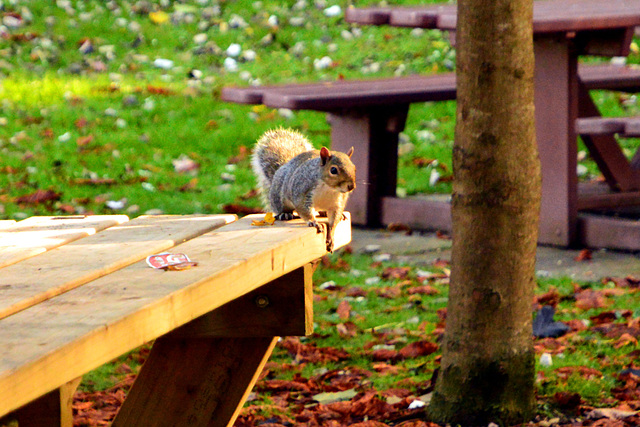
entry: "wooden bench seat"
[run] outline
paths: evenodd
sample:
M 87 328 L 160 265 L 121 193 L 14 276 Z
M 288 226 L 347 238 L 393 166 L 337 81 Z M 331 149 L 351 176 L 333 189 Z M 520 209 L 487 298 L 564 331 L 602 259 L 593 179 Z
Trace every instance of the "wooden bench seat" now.
M 343 108 L 357 108 L 375 106 L 449 100 L 456 100 L 456 82 L 455 73 L 439 74 L 352 81 L 336 81 L 299 84 L 247 87 L 224 87 L 221 96 L 224 101 L 245 104 L 263 104 L 270 107 L 320 111 L 332 111 Z M 579 66 L 579 75 L 587 90 L 611 90 L 627 92 L 640 92 L 640 67 L 621 66 L 608 64 L 586 65 Z
M 445 201 L 438 201 L 430 204 L 418 203 L 413 207 L 407 199 L 396 199 L 398 135 L 404 128 L 410 104 L 420 102 L 456 100 L 456 80 L 455 73 L 354 81 L 342 81 L 251 87 L 224 87 L 221 96 L 224 101 L 245 104 L 262 104 L 272 108 L 283 108 L 326 112 L 331 126 L 332 148 L 344 152 L 354 145 L 357 155 L 353 157 L 358 171 L 358 180 L 368 184 L 361 187 L 350 197 L 348 208 L 355 224 L 378 226 L 410 217 L 431 216 L 425 221 L 445 231 L 450 227 L 449 204 Z M 587 91 L 600 89 L 632 92 L 640 91 L 640 68 L 607 64 L 588 65 L 582 64 L 579 68 L 580 83 Z M 635 179 L 625 181 L 625 176 L 618 177 L 616 170 L 604 175 L 611 176 L 612 187 L 622 181 L 621 188 L 636 188 Z M 596 137 L 591 147 L 611 151 L 611 142 L 603 142 Z M 590 116 L 594 113 L 587 107 L 579 115 Z M 608 153 L 604 152 L 594 157 L 607 157 Z M 585 104 L 592 105 L 590 98 Z M 407 212 L 418 212 L 418 216 Z
M 616 134 L 622 137 L 640 137 L 640 117 L 589 117 L 576 119 L 576 132 L 580 135 L 605 135 Z
M 153 347 L 112 426 L 174 425 L 217 426 L 232 425 L 279 336 L 310 334 L 313 326 L 312 263 L 326 253 L 325 237 L 299 219 L 268 226 L 252 226 L 252 220 L 264 218 L 258 214 L 238 220 L 232 215 L 148 216 L 129 221 L 125 215 L 85 217 L 36 217 L 4 226 L 0 231 L 0 260 L 10 260 L 0 266 L 3 283 L 0 295 L 0 426 L 17 419 L 20 426 L 72 426 L 71 397 L 82 375 L 154 339 Z M 146 264 L 146 256 L 163 252 L 184 253 L 198 264 L 179 271 L 155 270 Z M 333 239 L 336 248 L 350 242 L 350 224 L 348 220 L 339 222 Z

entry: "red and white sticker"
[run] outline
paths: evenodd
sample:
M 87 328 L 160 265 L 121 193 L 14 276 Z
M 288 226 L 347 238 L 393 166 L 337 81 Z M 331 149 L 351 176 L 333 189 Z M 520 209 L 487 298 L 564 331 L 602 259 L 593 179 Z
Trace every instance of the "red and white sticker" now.
M 149 256 L 146 259 L 147 264 L 151 267 L 158 269 L 167 269 L 173 266 L 179 265 L 187 263 L 191 263 L 191 261 L 187 255 L 182 253 L 173 254 L 167 253 L 158 254 Z

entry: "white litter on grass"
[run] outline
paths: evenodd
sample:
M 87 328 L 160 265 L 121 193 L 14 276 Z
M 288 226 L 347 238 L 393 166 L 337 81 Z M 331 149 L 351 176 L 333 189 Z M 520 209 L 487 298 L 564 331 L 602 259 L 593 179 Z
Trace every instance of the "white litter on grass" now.
M 227 71 L 232 72 L 236 72 L 238 71 L 238 67 L 237 62 L 235 59 L 229 57 L 224 60 L 224 67 Z
M 376 262 L 384 262 L 391 261 L 391 256 L 390 254 L 382 253 L 384 254 L 379 254 L 372 257 L 373 261 Z
M 323 290 L 335 287 L 336 286 L 336 282 L 334 281 L 329 281 L 322 283 L 319 287 L 319 289 Z
M 426 404 L 426 403 L 420 400 L 415 400 L 413 401 L 412 401 L 408 408 L 409 410 L 421 408 L 425 406 Z
M 543 353 L 540 358 L 540 365 L 546 367 L 548 367 L 552 365 L 553 363 L 551 354 L 547 353 Z
M 58 137 L 58 141 L 61 142 L 67 142 L 71 139 L 71 135 L 70 132 L 66 132 Z
M 372 277 L 365 279 L 365 284 L 369 286 L 372 285 L 374 285 L 380 282 L 381 281 L 380 277 L 375 276 L 373 277 Z
M 154 67 L 162 69 L 168 69 L 166 70 L 173 68 L 174 64 L 175 63 L 171 60 L 162 58 L 156 58 L 153 63 Z
M 431 187 L 435 186 L 439 179 L 441 175 L 440 174 L 436 169 L 432 169 L 429 180 L 429 184 Z
M 198 44 L 202 44 L 206 43 L 208 39 L 208 35 L 205 33 L 198 33 L 200 34 L 196 34 L 193 38 L 194 43 Z
M 334 5 L 329 7 L 324 10 L 324 15 L 328 17 L 333 17 L 340 16 L 342 12 L 341 7 L 338 5 Z
M 331 58 L 327 56 L 326 56 L 319 59 L 315 59 L 314 62 L 314 67 L 316 70 L 320 70 L 329 68 L 332 64 L 333 62 Z
M 235 57 L 239 56 L 242 51 L 241 45 L 236 43 L 230 44 L 226 51 L 227 55 L 231 57 Z
M 124 198 L 120 200 L 110 200 L 106 202 L 105 201 L 105 206 L 110 209 L 115 210 L 123 209 L 126 205 L 127 199 Z

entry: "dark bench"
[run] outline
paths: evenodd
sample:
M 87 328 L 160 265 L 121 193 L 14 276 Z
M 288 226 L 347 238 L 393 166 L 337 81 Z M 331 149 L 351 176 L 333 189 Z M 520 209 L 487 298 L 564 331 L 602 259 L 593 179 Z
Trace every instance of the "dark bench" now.
M 640 137 L 640 117 L 588 117 L 586 118 L 581 118 L 576 121 L 576 132 L 580 135 L 605 135 L 616 134 L 622 137 L 633 138 Z
M 358 181 L 367 183 L 351 196 L 348 208 L 352 214 L 352 223 L 374 226 L 393 222 L 406 215 L 408 210 L 418 210 L 424 213 L 425 203 L 415 204 L 396 198 L 398 134 L 403 131 L 410 103 L 456 100 L 456 82 L 455 73 L 442 74 L 355 81 L 341 81 L 254 87 L 227 87 L 222 89 L 222 99 L 229 102 L 248 104 L 263 104 L 269 107 L 327 112 L 332 131 L 332 148 L 343 152 L 354 146 L 357 154 L 354 158 L 358 172 Z M 580 82 L 588 90 L 611 90 L 631 92 L 640 91 L 640 68 L 603 64 L 593 65 L 581 65 L 579 69 Z M 428 204 L 429 223 L 434 227 L 445 230 L 450 229 L 450 206 L 445 199 Z M 591 109 L 587 108 L 580 112 L 581 117 L 596 115 Z M 596 149 L 605 144 L 595 144 Z

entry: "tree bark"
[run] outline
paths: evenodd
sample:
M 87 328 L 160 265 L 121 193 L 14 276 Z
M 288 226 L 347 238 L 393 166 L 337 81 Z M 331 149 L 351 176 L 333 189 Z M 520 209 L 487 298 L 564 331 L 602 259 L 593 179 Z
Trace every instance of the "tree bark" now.
M 535 360 L 532 342 L 532 302 L 535 279 L 534 274 L 540 200 L 540 168 L 535 137 L 533 79 L 534 64 L 532 26 L 532 0 L 459 0 L 457 32 L 457 119 L 453 158 L 454 178 L 452 202 L 453 237 L 451 281 L 441 368 L 429 412 L 434 421 L 464 425 L 487 425 L 490 421 L 508 425 L 525 421 L 533 417 Z

